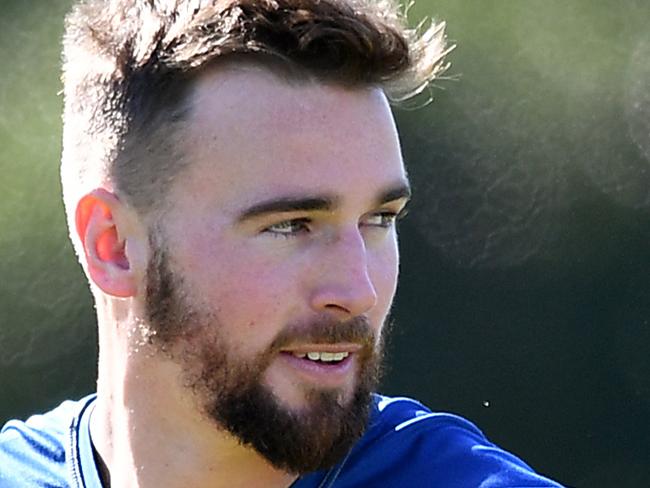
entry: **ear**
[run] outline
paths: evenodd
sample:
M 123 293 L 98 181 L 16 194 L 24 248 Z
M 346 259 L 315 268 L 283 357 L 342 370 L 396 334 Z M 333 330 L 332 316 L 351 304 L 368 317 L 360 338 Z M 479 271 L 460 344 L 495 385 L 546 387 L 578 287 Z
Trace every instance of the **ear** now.
M 86 260 L 89 277 L 100 289 L 109 295 L 122 298 L 135 296 L 137 292 L 137 279 L 126 252 L 127 230 L 127 223 L 119 219 L 126 220 L 123 204 L 119 200 L 116 195 L 105 189 L 96 189 L 82 198 L 77 205 L 75 218 L 76 224 L 76 230 L 81 241 Z

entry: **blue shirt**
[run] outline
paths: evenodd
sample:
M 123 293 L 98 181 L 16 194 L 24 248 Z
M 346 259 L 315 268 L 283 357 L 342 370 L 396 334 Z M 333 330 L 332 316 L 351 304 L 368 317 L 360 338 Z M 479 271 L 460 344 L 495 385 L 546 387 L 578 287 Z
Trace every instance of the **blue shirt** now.
M 371 417 L 366 432 L 344 459 L 331 469 L 307 474 L 295 481 L 290 488 L 407 487 L 469 488 L 561 487 L 561 485 L 537 474 L 521 460 L 490 443 L 476 427 L 465 419 L 446 413 L 434 413 L 415 400 L 408 398 L 375 395 Z M 92 395 L 76 402 L 67 401 L 46 414 L 32 416 L 25 422 L 10 420 L 0 432 L 0 488 L 102 488 L 91 444 L 89 422 L 96 396 Z

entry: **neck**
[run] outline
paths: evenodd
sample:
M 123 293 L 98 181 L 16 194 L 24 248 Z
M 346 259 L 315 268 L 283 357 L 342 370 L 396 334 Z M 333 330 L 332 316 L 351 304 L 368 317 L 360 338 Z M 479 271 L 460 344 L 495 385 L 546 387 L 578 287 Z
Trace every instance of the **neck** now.
M 203 487 L 288 487 L 296 477 L 273 467 L 255 451 L 242 445 L 236 438 L 220 429 L 214 422 L 202 415 L 189 390 L 182 385 L 180 367 L 150 350 L 151 346 L 132 347 L 125 338 L 133 324 L 118 324 L 102 321 L 100 316 L 100 353 L 97 403 L 91 421 L 91 434 L 95 448 L 104 465 L 112 486 L 132 488 L 166 487 L 170 488 Z

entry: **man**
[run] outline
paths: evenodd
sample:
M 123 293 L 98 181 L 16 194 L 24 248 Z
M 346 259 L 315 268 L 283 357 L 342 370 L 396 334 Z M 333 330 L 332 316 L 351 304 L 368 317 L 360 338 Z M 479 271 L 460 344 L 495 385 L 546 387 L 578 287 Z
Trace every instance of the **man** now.
M 383 339 L 397 281 L 398 257 L 395 221 L 403 212 L 411 194 L 387 97 L 399 101 L 419 92 L 444 69 L 445 44 L 441 25 L 421 34 L 406 29 L 398 9 L 393 3 L 350 0 L 168 0 L 89 0 L 76 6 L 68 18 L 64 47 L 65 108 L 62 183 L 70 233 L 96 300 L 100 345 L 98 393 L 23 422 L 9 421 L 0 435 L 0 487 L 311 487 L 434 486 L 438 487 L 559 486 L 533 472 L 526 464 L 488 442 L 472 424 L 453 415 L 433 413 L 412 399 L 375 396 Z

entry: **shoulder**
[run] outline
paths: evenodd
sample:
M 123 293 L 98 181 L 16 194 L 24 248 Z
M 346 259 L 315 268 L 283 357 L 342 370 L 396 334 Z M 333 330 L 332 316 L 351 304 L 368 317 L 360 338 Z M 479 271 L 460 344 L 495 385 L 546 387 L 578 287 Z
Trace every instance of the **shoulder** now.
M 388 397 L 376 395 L 370 424 L 367 432 L 341 467 L 335 487 L 352 486 L 444 486 L 448 488 L 477 486 L 498 488 L 520 486 L 533 487 L 559 487 L 560 485 L 538 475 L 520 459 L 492 444 L 474 424 L 456 415 L 433 412 L 416 400 L 404 397 Z
M 74 437 L 76 429 L 75 422 L 83 408 L 95 397 L 88 397 L 80 401 L 66 401 L 54 409 L 44 414 L 34 415 L 25 421 L 11 420 L 5 424 L 0 432 L 0 486 L 23 487 L 69 487 L 68 461 L 76 444 Z

